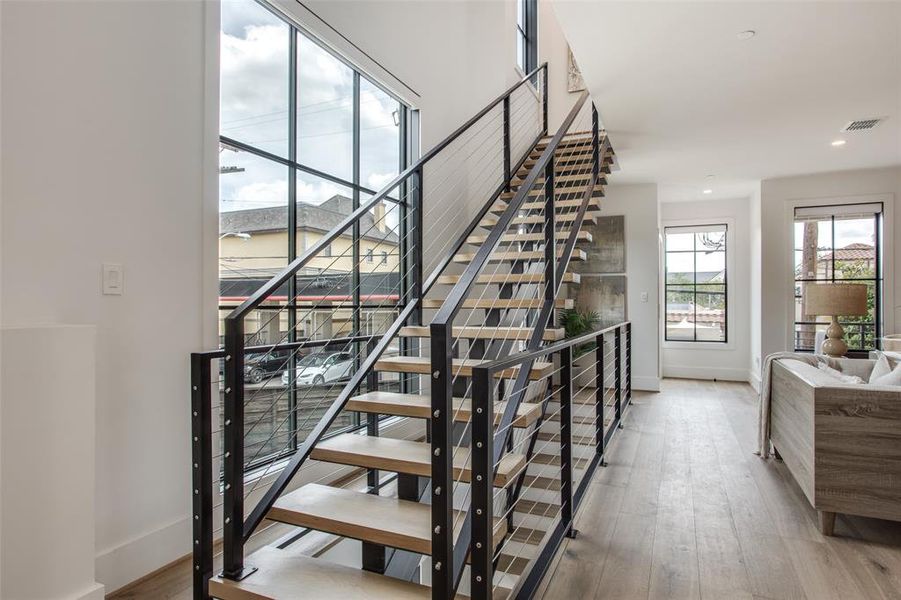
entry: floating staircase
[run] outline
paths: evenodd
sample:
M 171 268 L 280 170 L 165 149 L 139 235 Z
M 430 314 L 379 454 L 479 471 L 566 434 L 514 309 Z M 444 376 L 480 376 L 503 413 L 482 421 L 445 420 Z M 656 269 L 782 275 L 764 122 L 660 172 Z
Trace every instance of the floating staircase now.
M 226 348 L 211 356 L 224 359 L 224 573 L 212 573 L 212 557 L 201 548 L 195 551 L 195 597 L 231 599 L 336 598 L 379 598 L 528 597 L 546 566 L 543 549 L 557 545 L 578 500 L 573 481 L 586 483 L 593 468 L 603 461 L 603 448 L 621 418 L 628 395 L 620 380 L 629 339 L 627 323 L 599 332 L 596 385 L 575 391 L 572 346 L 556 323 L 555 311 L 575 306 L 567 295 L 581 283 L 580 275 L 567 270 L 571 262 L 589 258 L 576 244 L 593 241 L 591 229 L 603 212 L 603 185 L 615 159 L 610 144 L 597 129 L 579 130 L 574 119 L 588 94 L 583 94 L 560 133 L 539 135 L 466 231 L 433 277 L 427 291 L 414 266 L 413 287 L 422 286 L 422 295 L 412 294 L 383 336 L 340 338 L 348 344 L 369 345 L 358 366 L 304 442 L 288 455 L 278 477 L 249 514 L 243 507 L 244 470 L 228 462 L 235 453 L 243 455 L 240 435 L 228 429 L 245 418 L 230 394 L 246 393 L 238 373 L 245 351 L 242 318 L 322 250 L 324 244 L 291 265 L 226 323 Z M 266 546 L 244 557 L 244 545 L 263 521 L 361 542 L 362 569 L 331 563 L 326 552 L 318 558 L 296 555 L 290 547 Z M 301 465 L 307 460 L 367 474 L 367 485 L 300 480 Z M 205 498 L 195 498 L 195 532 L 201 545 L 212 544 L 212 509 Z M 360 428 L 327 433 L 340 414 L 359 414 Z M 615 374 L 604 379 L 606 340 L 616 334 Z M 212 462 L 205 464 L 203 444 L 195 457 L 195 478 L 213 480 Z M 482 443 L 504 439 L 498 460 L 485 466 Z M 435 352 L 447 333 L 454 356 L 447 355 L 445 374 Z M 393 437 L 383 419 L 396 418 L 413 437 Z M 478 493 L 495 505 L 485 531 Z M 396 476 L 396 495 L 384 495 L 382 474 Z M 454 394 L 436 406 L 436 391 L 445 380 Z M 413 573 L 402 574 L 400 555 L 415 557 Z M 508 112 L 511 94 L 530 82 L 528 77 L 499 101 Z M 448 328 L 434 328 L 455 301 Z M 451 471 L 441 476 L 435 464 L 446 459 Z M 401 181 L 421 182 L 422 168 Z M 555 349 L 551 355 L 526 357 L 546 347 Z M 476 388 L 485 385 L 498 390 L 484 397 Z M 522 363 L 498 364 L 522 353 Z M 421 226 L 421 204 L 411 209 Z M 561 469 L 561 464 L 572 466 L 572 481 Z M 445 526 L 441 522 L 440 506 L 448 506 Z M 391 389 L 380 389 L 380 382 L 396 382 Z M 194 372 L 203 381 L 200 358 Z M 454 435 L 446 440 L 440 422 Z M 477 573 L 491 571 L 488 583 Z M 352 219 L 336 228 L 346 232 Z M 204 400 L 195 383 L 195 399 Z

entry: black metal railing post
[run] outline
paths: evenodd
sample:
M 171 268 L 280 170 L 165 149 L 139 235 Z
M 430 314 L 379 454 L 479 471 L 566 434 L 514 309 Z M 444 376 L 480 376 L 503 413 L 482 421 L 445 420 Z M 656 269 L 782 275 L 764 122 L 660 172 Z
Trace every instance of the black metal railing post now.
M 625 325 L 626 335 L 626 373 L 625 378 L 627 387 L 626 404 L 631 404 L 632 394 L 632 330 L 631 321 Z
M 615 398 L 615 418 L 619 427 L 621 427 L 622 407 L 622 379 L 621 375 L 622 371 L 621 340 L 622 327 L 617 327 L 614 332 L 614 370 Z
M 604 335 L 602 332 L 596 339 L 595 357 L 596 367 L 595 414 L 595 435 L 596 453 L 601 456 L 601 466 L 604 466 L 605 442 L 605 407 L 606 397 L 605 364 Z
M 544 281 L 545 285 L 544 294 L 544 301 L 553 307 L 556 297 L 556 272 L 557 260 L 556 256 L 555 217 L 555 160 L 553 154 L 545 167 L 544 192 L 545 196 L 544 249 L 545 273 Z M 554 311 L 551 307 L 548 326 L 553 326 L 554 316 Z
M 431 513 L 432 547 L 432 600 L 448 600 L 453 598 L 455 584 L 453 558 L 453 475 L 452 464 L 453 446 L 451 405 L 453 376 L 451 359 L 452 355 L 452 323 L 444 324 L 431 323 L 430 328 L 431 372 L 431 463 L 432 485 Z
M 508 94 L 503 101 L 503 147 L 504 171 L 505 191 L 510 192 L 511 165 L 511 153 L 510 130 L 510 97 Z
M 574 533 L 572 526 L 573 521 L 572 452 L 572 346 L 567 346 L 559 351 L 561 384 L 560 395 L 560 455 L 561 477 L 561 518 L 568 536 L 573 537 Z
M 549 129 L 548 112 L 548 71 L 546 62 L 543 66 L 543 72 L 542 79 L 543 83 L 542 92 L 542 108 L 543 130 L 546 135 Z
M 410 238 L 410 242 L 412 246 L 412 264 L 410 268 L 410 274 L 411 282 L 410 287 L 412 298 L 421 299 L 423 295 L 423 274 L 424 270 L 423 257 L 423 232 L 424 214 L 423 191 L 423 168 L 421 167 L 413 171 L 411 186 L 411 202 L 412 216 L 411 221 L 413 228 Z M 421 320 L 421 308 L 417 312 Z
M 256 569 L 245 568 L 243 551 L 244 543 L 243 529 L 244 515 L 244 358 L 245 338 L 243 317 L 230 317 L 225 319 L 225 384 L 223 414 L 224 442 L 223 465 L 223 576 L 235 580 L 243 579 Z
M 491 383 L 491 373 L 486 369 L 474 368 L 472 375 L 472 459 L 471 492 L 472 496 L 471 585 L 470 597 L 474 600 L 489 600 L 492 596 L 493 564 L 493 473 L 494 404 Z
M 212 452 L 212 392 L 210 358 L 200 353 L 192 353 L 191 358 L 191 393 L 192 477 L 193 555 L 192 567 L 194 600 L 209 600 L 209 580 L 213 573 L 213 479 Z
M 366 421 L 367 436 L 374 437 L 379 437 L 379 414 L 370 412 L 366 415 L 367 423 Z M 369 493 L 379 495 L 379 471 L 376 469 L 367 469 L 367 484 Z M 367 392 L 377 391 L 379 384 L 379 372 L 373 369 L 367 374 L 366 383 Z M 367 356 L 371 355 L 374 351 L 377 341 L 376 339 L 370 339 L 367 343 Z

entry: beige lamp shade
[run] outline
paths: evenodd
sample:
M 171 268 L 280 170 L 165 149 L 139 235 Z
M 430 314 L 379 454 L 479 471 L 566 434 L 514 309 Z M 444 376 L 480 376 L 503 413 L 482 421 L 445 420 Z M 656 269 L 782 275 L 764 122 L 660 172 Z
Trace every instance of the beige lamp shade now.
M 842 283 L 814 284 L 805 285 L 804 296 L 804 310 L 806 315 L 829 316 L 852 316 L 868 314 L 867 305 L 867 286 L 862 284 L 846 284 Z

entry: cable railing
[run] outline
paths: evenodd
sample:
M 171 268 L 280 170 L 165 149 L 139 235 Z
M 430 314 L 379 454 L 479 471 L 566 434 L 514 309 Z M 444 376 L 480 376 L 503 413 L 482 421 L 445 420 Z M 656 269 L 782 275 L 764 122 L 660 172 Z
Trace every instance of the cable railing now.
M 370 435 L 378 435 L 378 415 L 367 415 L 365 423 L 342 417 L 347 400 L 361 389 L 371 390 L 385 384 L 373 367 L 385 354 L 419 351 L 397 336 L 401 326 L 422 324 L 423 300 L 509 185 L 512 175 L 528 160 L 529 152 L 546 132 L 547 66 L 542 65 L 492 102 L 369 199 L 360 199 L 357 207 L 295 259 L 254 290 L 234 296 L 240 303 L 224 318 L 224 348 L 192 355 L 192 407 L 195 597 L 206 598 L 213 561 L 213 540 L 222 533 L 222 576 L 239 581 L 253 570 L 244 566 L 244 546 L 258 530 L 270 508 L 302 470 L 315 445 L 334 431 L 365 428 Z M 469 223 L 448 216 L 461 198 L 479 210 Z M 311 359 L 341 363 L 332 377 Z M 373 314 L 383 315 L 375 332 L 367 332 L 366 324 Z M 248 276 L 243 267 L 227 266 L 235 279 Z M 401 377 L 398 388 L 410 389 L 417 382 Z M 261 379 L 257 367 L 267 361 L 273 362 Z M 390 263 L 383 269 L 372 263 L 386 257 Z M 221 516 L 221 527 L 214 527 L 214 516 Z M 359 240 L 370 239 L 365 251 Z
M 457 591 L 472 541 L 478 540 L 472 547 L 485 561 L 494 562 L 489 551 L 495 524 L 481 513 L 478 528 L 473 519 L 473 510 L 485 511 L 475 499 L 492 498 L 502 459 L 513 442 L 512 425 L 522 402 L 542 393 L 531 379 L 547 382 L 549 374 L 543 362 L 536 374 L 534 357 L 514 365 L 512 372 L 492 372 L 501 375 L 499 386 L 510 393 L 497 424 L 493 418 L 477 427 L 478 417 L 464 424 L 463 431 L 455 430 L 456 416 L 449 410 L 456 392 L 472 399 L 475 417 L 482 411 L 490 390 L 478 388 L 474 374 L 482 365 L 468 359 L 510 354 L 509 328 L 500 328 L 504 335 L 461 349 L 462 338 L 454 335 L 454 319 L 463 308 L 473 310 L 461 329 L 465 329 L 473 319 L 482 319 L 487 326 L 509 325 L 511 309 L 516 310 L 515 322 L 531 329 L 527 339 L 511 342 L 530 353 L 536 351 L 544 341 L 546 328 L 558 304 L 558 294 L 596 186 L 603 179 L 601 163 L 609 143 L 599 132 L 597 114 L 585 91 L 577 100 L 556 134 L 547 142 L 514 194 L 508 194 L 509 200 L 487 236 L 478 240 L 481 245 L 430 323 L 432 482 L 432 552 L 431 575 L 433 598 L 450 598 Z M 512 273 L 499 274 L 500 262 L 491 271 L 492 257 L 503 243 L 528 243 L 527 250 L 542 249 L 538 261 L 519 265 Z M 468 490 L 462 491 L 463 476 L 453 477 L 454 460 L 462 451 L 473 464 Z M 487 571 L 477 569 L 473 562 L 471 586 L 477 597 L 491 597 Z M 555 203 L 566 192 L 564 185 L 558 192 L 557 183 L 583 181 L 570 192 L 581 200 L 560 211 Z M 488 473 L 477 474 L 477 457 L 490 448 Z M 556 159 L 574 169 L 573 174 L 558 174 Z M 498 298 L 486 299 L 488 285 L 499 285 Z M 539 211 L 521 217 L 524 207 Z M 470 505 L 455 516 L 454 507 Z M 470 445 L 455 444 L 454 440 L 470 440 Z M 472 369 L 472 378 L 463 376 L 466 368 Z M 473 297 L 478 286 L 485 286 L 477 297 Z

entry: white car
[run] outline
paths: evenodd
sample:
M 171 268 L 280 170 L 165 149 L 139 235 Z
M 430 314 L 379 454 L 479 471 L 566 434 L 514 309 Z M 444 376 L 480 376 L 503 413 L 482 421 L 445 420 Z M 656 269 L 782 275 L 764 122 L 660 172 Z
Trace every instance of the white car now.
M 322 352 L 306 356 L 297 363 L 294 382 L 298 385 L 321 385 L 349 378 L 354 365 L 353 355 L 347 352 L 329 353 Z M 291 385 L 290 372 L 286 370 L 282 376 L 282 384 Z

